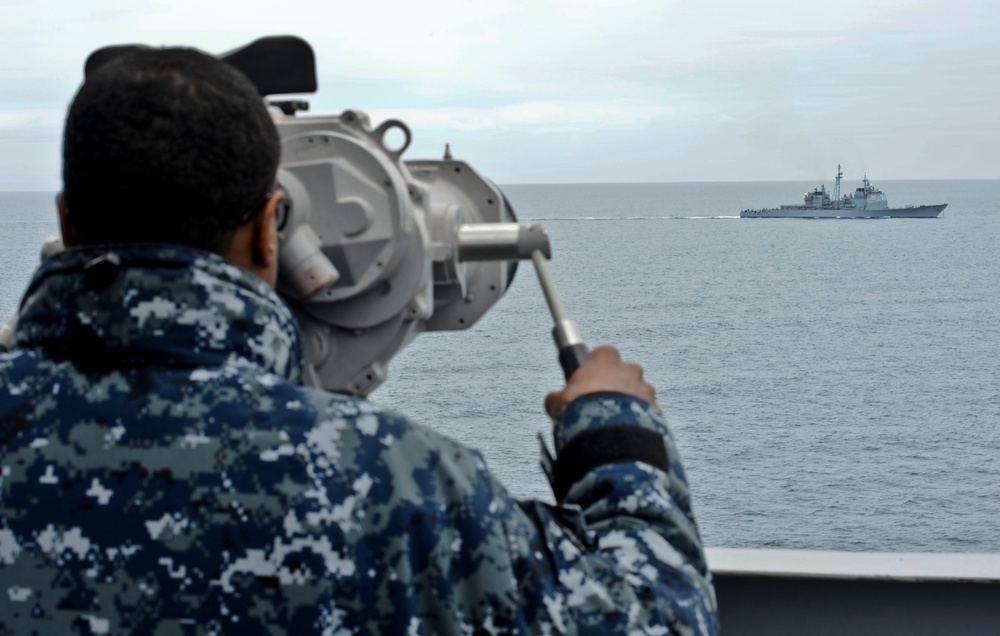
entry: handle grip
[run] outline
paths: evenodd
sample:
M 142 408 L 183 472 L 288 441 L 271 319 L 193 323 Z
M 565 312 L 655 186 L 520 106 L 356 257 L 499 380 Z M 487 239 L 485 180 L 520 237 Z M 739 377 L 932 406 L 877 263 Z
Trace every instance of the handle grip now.
M 571 377 L 582 364 L 588 355 L 589 351 L 587 346 L 582 343 L 575 344 L 563 347 L 559 351 L 559 361 L 564 373 L 565 379 L 568 381 Z

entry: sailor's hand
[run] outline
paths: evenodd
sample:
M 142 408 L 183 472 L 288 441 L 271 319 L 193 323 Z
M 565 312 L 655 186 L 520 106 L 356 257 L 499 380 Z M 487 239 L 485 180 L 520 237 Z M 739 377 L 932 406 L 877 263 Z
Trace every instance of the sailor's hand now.
M 581 367 L 572 375 L 564 389 L 547 395 L 545 401 L 545 407 L 550 417 L 554 417 L 561 408 L 576 398 L 590 393 L 603 392 L 617 392 L 636 396 L 656 406 L 654 387 L 643 380 L 643 368 L 637 364 L 623 361 L 616 348 L 610 345 L 603 345 L 592 350 Z

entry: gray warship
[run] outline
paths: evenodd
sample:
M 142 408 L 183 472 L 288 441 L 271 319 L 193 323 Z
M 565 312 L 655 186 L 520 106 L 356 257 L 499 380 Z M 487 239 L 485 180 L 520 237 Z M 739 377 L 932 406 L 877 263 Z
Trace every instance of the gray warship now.
M 851 195 L 845 194 L 841 198 L 840 185 L 843 177 L 839 163 L 832 196 L 822 185 L 810 192 L 806 192 L 803 204 L 784 204 L 777 208 L 746 209 L 741 211 L 740 218 L 844 218 L 848 219 L 867 218 L 937 218 L 948 204 L 909 206 L 901 208 L 890 208 L 885 194 L 870 183 L 865 173 L 861 185 Z

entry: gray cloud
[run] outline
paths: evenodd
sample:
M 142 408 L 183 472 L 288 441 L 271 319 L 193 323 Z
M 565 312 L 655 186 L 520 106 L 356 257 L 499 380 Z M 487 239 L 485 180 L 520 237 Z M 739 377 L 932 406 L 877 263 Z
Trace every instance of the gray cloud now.
M 280 11 L 264 0 L 210 3 L 182 0 L 141 3 L 111 0 L 99 6 L 56 0 L 5 8 L 0 37 L 0 165 L 16 168 L 17 182 L 51 183 L 58 178 L 58 139 L 63 111 L 81 78 L 83 60 L 94 48 L 111 43 L 185 44 L 220 53 L 267 33 L 296 33 L 309 39 L 317 51 L 322 83 L 312 112 L 336 113 L 349 106 L 409 121 L 416 138 L 413 151 L 438 154 L 443 141 L 460 141 L 470 162 L 495 167 L 497 181 L 581 181 L 799 179 L 827 178 L 837 162 L 867 164 L 883 178 L 971 177 L 998 178 L 1000 129 L 993 111 L 1000 96 L 1000 6 L 987 0 L 854 0 L 823 6 L 792 0 L 682 2 L 678 0 L 496 0 L 486 3 L 446 0 L 406 3 L 383 0 L 345 5 L 306 0 Z M 24 149 L 33 143 L 53 156 Z

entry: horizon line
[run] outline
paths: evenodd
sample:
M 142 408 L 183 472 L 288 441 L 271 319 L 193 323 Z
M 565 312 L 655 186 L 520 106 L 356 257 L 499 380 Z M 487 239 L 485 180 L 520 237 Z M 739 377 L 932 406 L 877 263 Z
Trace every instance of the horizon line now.
M 824 179 L 760 179 L 758 180 L 694 180 L 672 181 L 570 181 L 548 182 L 517 182 L 497 183 L 497 187 L 518 186 L 568 186 L 591 185 L 619 185 L 688 184 L 735 184 L 758 183 L 813 183 Z M 878 182 L 931 182 L 935 181 L 948 182 L 1000 181 L 1000 177 L 985 177 L 981 178 L 911 178 L 907 179 L 879 178 Z M 61 190 L 8 190 L 0 188 L 0 194 L 56 194 Z

